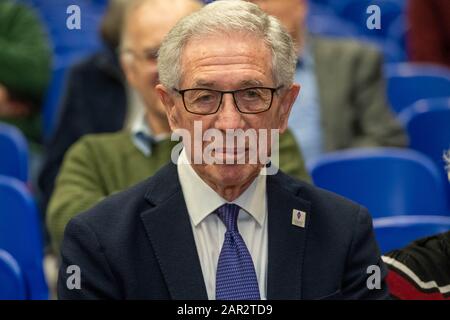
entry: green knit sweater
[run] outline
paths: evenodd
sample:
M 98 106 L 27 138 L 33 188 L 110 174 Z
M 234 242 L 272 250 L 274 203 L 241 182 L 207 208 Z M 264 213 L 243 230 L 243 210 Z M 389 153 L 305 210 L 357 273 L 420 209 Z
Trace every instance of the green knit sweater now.
M 166 140 L 152 146 L 152 154 L 148 157 L 138 150 L 132 142 L 130 133 L 124 131 L 117 133 L 87 135 L 70 148 L 64 159 L 47 212 L 47 226 L 51 236 L 54 250 L 58 252 L 63 236 L 64 228 L 72 217 L 88 209 L 107 196 L 125 189 L 153 175 L 157 170 L 170 161 L 171 149 L 179 142 Z M 280 168 L 285 172 L 303 180 L 310 181 L 309 175 L 306 171 L 300 151 L 292 134 L 288 131 L 280 137 Z

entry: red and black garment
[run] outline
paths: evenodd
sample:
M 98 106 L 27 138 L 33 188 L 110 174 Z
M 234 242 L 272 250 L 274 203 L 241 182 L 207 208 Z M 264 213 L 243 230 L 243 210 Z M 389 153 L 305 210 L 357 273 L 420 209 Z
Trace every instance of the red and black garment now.
M 406 247 L 401 249 L 392 251 L 383 256 L 383 260 L 389 269 L 387 280 L 391 296 L 395 299 L 410 300 L 450 300 L 450 231 L 445 233 L 440 234 L 415 241 Z

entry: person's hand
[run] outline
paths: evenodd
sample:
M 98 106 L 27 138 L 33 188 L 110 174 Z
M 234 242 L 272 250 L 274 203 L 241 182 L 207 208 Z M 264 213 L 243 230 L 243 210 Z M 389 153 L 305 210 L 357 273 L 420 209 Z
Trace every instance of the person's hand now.
M 5 87 L 0 84 L 0 117 L 5 118 L 18 118 L 30 116 L 32 107 L 31 104 L 25 102 L 10 98 L 8 91 Z

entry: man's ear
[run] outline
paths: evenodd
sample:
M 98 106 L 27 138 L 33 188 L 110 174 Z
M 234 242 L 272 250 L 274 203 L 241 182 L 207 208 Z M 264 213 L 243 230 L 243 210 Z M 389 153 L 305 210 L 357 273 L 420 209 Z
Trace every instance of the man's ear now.
M 295 83 L 282 94 L 279 110 L 279 125 L 280 133 L 283 133 L 287 129 L 289 116 L 293 105 L 300 91 L 300 85 Z
M 164 106 L 169 125 L 172 131 L 173 131 L 178 128 L 178 122 L 176 118 L 175 111 L 176 113 L 175 102 L 171 90 L 161 84 L 155 85 L 155 89 L 161 101 Z

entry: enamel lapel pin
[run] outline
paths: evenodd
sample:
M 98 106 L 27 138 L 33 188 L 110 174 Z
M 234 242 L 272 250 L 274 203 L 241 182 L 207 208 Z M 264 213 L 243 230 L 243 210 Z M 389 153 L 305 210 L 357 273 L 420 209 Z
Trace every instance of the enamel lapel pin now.
M 292 225 L 294 225 L 298 227 L 305 228 L 306 214 L 306 212 L 295 209 L 293 209 L 292 214 Z

